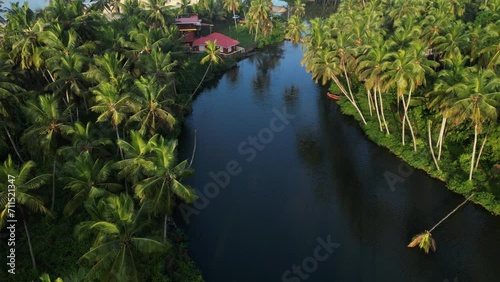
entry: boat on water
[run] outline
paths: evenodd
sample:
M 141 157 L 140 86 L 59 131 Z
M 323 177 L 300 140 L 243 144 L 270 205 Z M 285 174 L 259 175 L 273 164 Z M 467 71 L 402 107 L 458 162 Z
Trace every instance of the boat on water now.
M 340 96 L 335 94 L 329 93 L 328 91 L 327 95 L 328 97 L 334 100 L 339 100 Z

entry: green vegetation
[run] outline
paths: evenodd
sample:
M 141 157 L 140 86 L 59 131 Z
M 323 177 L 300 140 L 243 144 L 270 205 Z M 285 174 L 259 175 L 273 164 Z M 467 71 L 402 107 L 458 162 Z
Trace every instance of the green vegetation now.
M 480 204 L 494 214 L 500 214 L 500 152 L 499 148 L 500 132 L 498 111 L 500 107 L 499 49 L 498 44 L 500 36 L 499 1 L 385 1 L 353 1 L 341 1 L 336 13 L 327 19 L 311 19 L 307 34 L 303 39 L 306 49 L 302 62 L 315 80 L 324 84 L 332 82 L 330 92 L 343 95 L 339 103 L 343 112 L 358 119 L 369 138 L 384 146 L 409 163 L 447 182 L 449 188 L 465 196 L 475 193 L 474 201 Z M 290 21 L 289 32 L 298 24 Z
M 0 158 L 3 164 L 0 170 L 0 180 L 3 184 L 0 189 L 0 233 L 9 235 L 7 219 L 16 218 L 16 275 L 6 277 L 12 281 L 48 281 L 59 277 L 66 281 L 203 281 L 202 275 L 187 254 L 186 238 L 173 222 L 172 213 L 178 203 L 196 201 L 195 191 L 181 181 L 193 173 L 188 160 L 177 160 L 177 139 L 184 114 L 189 111 L 191 99 L 204 83 L 235 63 L 235 58 L 220 60 L 218 48 L 211 42 L 204 54 L 190 54 L 181 41 L 182 35 L 173 23 L 176 15 L 197 11 L 210 20 L 231 19 L 238 10 L 246 13 L 250 7 L 231 2 L 222 10 L 222 1 L 202 1 L 195 6 L 184 0 L 179 9 L 168 8 L 165 0 L 96 1 L 87 8 L 82 0 L 54 0 L 43 10 L 34 13 L 27 5 L 12 4 L 5 14 L 5 22 L 0 31 Z M 260 46 L 283 38 L 283 30 L 279 22 L 271 21 L 267 25 L 279 27 L 256 36 Z M 242 37 L 253 38 L 246 27 L 237 27 Z M 11 251 L 6 242 L 1 248 L 2 254 Z M 6 256 L 1 256 L 0 263 L 7 266 Z M 10 193 L 15 185 L 15 199 Z

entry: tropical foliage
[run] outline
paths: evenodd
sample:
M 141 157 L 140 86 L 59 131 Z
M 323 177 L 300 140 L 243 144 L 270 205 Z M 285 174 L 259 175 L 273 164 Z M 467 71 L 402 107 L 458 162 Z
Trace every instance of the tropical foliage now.
M 406 1 L 366 1 L 349 0 L 341 1 L 337 12 L 329 17 L 311 20 L 304 36 L 299 40 L 299 21 L 293 17 L 289 21 L 287 37 L 296 42 L 302 39 L 305 50 L 302 63 L 315 80 L 324 84 L 331 84 L 330 90 L 344 96 L 340 103 L 345 112 L 356 116 L 362 123 L 368 135 L 415 165 L 448 182 L 451 188 L 465 195 L 470 194 L 475 186 L 476 200 L 495 213 L 500 214 L 500 179 L 496 168 L 500 160 L 497 150 L 500 97 L 499 57 L 500 23 L 498 16 L 498 1 Z M 410 138 L 412 147 L 406 146 Z

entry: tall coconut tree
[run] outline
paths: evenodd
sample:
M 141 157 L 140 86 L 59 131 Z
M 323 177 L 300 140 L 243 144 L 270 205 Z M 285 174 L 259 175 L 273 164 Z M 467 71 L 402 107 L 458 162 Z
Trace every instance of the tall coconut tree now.
M 269 15 L 271 11 L 272 5 L 271 1 L 267 0 L 252 0 L 250 7 L 246 16 L 249 20 L 249 23 L 251 23 L 250 30 L 253 30 L 255 33 L 255 41 L 256 41 L 260 32 L 262 32 L 265 36 L 272 25 L 272 23 L 269 18 Z
M 149 171 L 153 170 L 154 164 L 151 159 L 153 150 L 156 146 L 158 135 L 155 135 L 148 139 L 145 139 L 143 134 L 134 130 L 130 131 L 129 141 L 123 140 L 119 140 L 118 145 L 124 153 L 124 159 L 116 162 L 113 166 L 113 168 L 119 170 L 118 175 L 117 175 L 120 179 L 124 178 L 134 184 L 138 182 L 140 179 L 144 179 Z
M 241 0 L 223 0 L 223 4 L 225 9 L 228 11 L 232 11 L 235 28 L 237 28 L 237 21 L 236 12 L 239 11 L 241 4 Z
M 166 243 L 168 217 L 171 216 L 174 206 L 175 200 L 174 196 L 187 203 L 191 203 L 197 198 L 195 192 L 188 186 L 181 183 L 180 179 L 188 175 L 192 172 L 186 159 L 178 164 L 175 157 L 175 150 L 177 146 L 177 140 L 166 140 L 160 136 L 153 150 L 155 155 L 152 159 L 155 165 L 153 169 L 148 172 L 149 176 L 135 185 L 135 193 L 142 203 L 149 202 L 151 210 L 155 215 L 160 214 L 164 216 L 164 228 L 163 239 Z
M 117 196 L 111 196 L 103 198 L 98 201 L 91 201 L 86 204 L 86 208 L 91 217 L 91 220 L 83 222 L 76 226 L 74 233 L 79 239 L 88 238 L 93 238 L 92 248 L 80 258 L 79 263 L 87 263 L 91 266 L 85 277 L 86 280 L 91 281 L 96 279 L 107 281 L 140 281 L 141 276 L 135 263 L 145 257 L 155 253 L 161 253 L 167 251 L 170 246 L 154 238 L 145 236 L 143 234 L 149 222 L 145 216 L 147 208 L 143 207 L 137 211 L 134 207 L 133 199 L 124 193 Z
M 51 210 L 54 210 L 55 200 L 55 187 L 56 175 L 57 157 L 56 152 L 58 147 L 62 140 L 62 127 L 68 122 L 69 108 L 61 112 L 57 97 L 54 95 L 41 95 L 36 99 L 26 102 L 24 109 L 27 119 L 32 124 L 25 131 L 20 141 L 26 144 L 33 156 L 39 156 L 41 151 L 43 161 L 50 160 L 52 164 L 52 174 L 53 178 L 52 185 L 52 197 Z
M 455 123 L 461 123 L 469 118 L 474 129 L 474 138 L 471 158 L 471 162 L 469 176 L 469 180 L 472 180 L 473 173 L 475 166 L 478 137 L 482 130 L 485 124 L 493 123 L 497 122 L 498 116 L 497 106 L 500 99 L 500 80 L 493 70 L 484 70 L 473 68 L 472 67 L 466 81 L 467 90 L 460 98 L 455 101 L 448 111 L 450 115 Z M 478 163 L 481 155 L 477 155 L 477 161 Z
M 109 121 L 116 133 L 117 142 L 120 140 L 119 127 L 121 123 L 125 121 L 130 111 L 131 111 L 130 98 L 128 94 L 119 91 L 116 86 L 107 82 L 103 82 L 91 91 L 94 93 L 95 105 L 91 107 L 91 110 L 99 114 L 97 122 Z M 122 160 L 123 158 L 123 152 L 119 149 Z
M 136 95 L 132 96 L 136 109 L 134 109 L 134 113 L 129 119 L 128 123 L 137 123 L 139 132 L 151 136 L 157 133 L 166 133 L 171 130 L 172 130 L 176 122 L 176 120 L 172 113 L 170 106 L 174 104 L 173 99 L 167 99 L 168 95 L 167 92 L 169 88 L 169 84 L 161 84 L 157 82 L 155 78 L 141 78 L 135 81 Z
M 32 262 L 33 269 L 36 269 L 36 263 L 27 222 L 28 220 L 27 214 L 29 210 L 34 213 L 48 214 L 49 210 L 45 206 L 43 201 L 36 195 L 34 190 L 39 188 L 50 179 L 50 174 L 37 174 L 35 177 L 33 171 L 35 164 L 32 160 L 24 163 L 19 167 L 16 166 L 9 155 L 0 170 L 0 179 L 4 184 L 0 189 L 0 202 L 2 205 L 0 208 L 0 230 L 5 227 L 9 219 L 17 219 L 16 212 L 20 212 L 21 217 L 27 238 L 29 250 Z M 15 191 L 15 197 L 11 196 Z
M 296 44 L 300 42 L 302 38 L 302 34 L 305 32 L 306 26 L 304 25 L 302 20 L 298 17 L 294 15 L 288 20 L 288 22 L 285 35 L 285 39 L 291 40 L 290 41 L 294 44 Z

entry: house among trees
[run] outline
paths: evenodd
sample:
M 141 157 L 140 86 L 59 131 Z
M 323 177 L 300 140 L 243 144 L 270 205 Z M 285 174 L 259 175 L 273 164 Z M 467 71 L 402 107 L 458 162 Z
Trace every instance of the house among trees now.
M 207 36 L 198 38 L 193 41 L 192 46 L 194 52 L 203 52 L 207 44 L 205 43 L 208 41 L 215 42 L 217 47 L 217 48 L 221 50 L 221 55 L 230 55 L 239 52 L 244 48 L 237 46 L 240 42 L 225 35 L 215 32 Z

